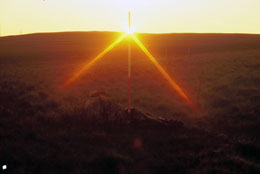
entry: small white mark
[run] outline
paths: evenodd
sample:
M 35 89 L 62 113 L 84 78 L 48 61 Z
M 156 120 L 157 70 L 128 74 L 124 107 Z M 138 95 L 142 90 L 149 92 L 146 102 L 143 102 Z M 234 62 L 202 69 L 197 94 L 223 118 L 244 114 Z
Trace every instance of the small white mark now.
M 8 169 L 7 168 L 7 165 L 3 165 L 2 168 L 4 170 Z

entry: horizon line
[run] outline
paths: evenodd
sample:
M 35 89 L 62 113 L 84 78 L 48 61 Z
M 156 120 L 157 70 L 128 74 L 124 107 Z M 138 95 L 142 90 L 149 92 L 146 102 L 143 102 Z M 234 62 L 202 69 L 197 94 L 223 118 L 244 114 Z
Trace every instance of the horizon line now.
M 42 34 L 47 34 L 64 33 L 92 33 L 96 32 L 105 33 L 124 33 L 124 31 L 120 31 L 104 30 L 78 30 L 68 31 L 64 30 L 66 31 L 50 31 L 44 32 L 46 31 L 40 32 L 33 32 L 21 34 L 15 34 L 3 35 L 1 36 L 0 34 L 0 38 L 7 37 L 23 36 L 27 35 Z M 159 35 L 176 34 L 228 34 L 246 35 L 260 35 L 260 33 L 256 33 L 238 32 L 134 32 L 137 34 L 144 34 Z

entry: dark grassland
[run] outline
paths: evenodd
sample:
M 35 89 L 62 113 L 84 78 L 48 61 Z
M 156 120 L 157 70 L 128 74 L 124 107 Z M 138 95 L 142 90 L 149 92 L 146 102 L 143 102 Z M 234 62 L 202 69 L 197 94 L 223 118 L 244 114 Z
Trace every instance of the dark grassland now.
M 71 33 L 63 33 L 35 34 L 0 38 L 0 165 L 7 164 L 8 168 L 4 173 L 149 173 L 260 173 L 260 35 L 220 34 L 164 34 L 158 35 L 138 34 L 140 39 L 168 72 L 184 90 L 195 104 L 199 111 L 195 112 L 180 98 L 140 49 L 132 44 L 133 82 L 132 87 L 134 108 L 143 112 L 167 119 L 171 119 L 168 125 L 154 124 L 150 125 L 143 121 L 137 123 L 129 121 L 117 122 L 108 119 L 112 114 L 121 112 L 127 105 L 127 44 L 125 40 L 70 86 L 64 88 L 65 81 L 86 62 L 95 56 L 118 37 L 120 33 L 86 32 Z M 105 92 L 108 97 L 104 100 L 100 97 L 92 98 L 88 95 L 95 90 Z

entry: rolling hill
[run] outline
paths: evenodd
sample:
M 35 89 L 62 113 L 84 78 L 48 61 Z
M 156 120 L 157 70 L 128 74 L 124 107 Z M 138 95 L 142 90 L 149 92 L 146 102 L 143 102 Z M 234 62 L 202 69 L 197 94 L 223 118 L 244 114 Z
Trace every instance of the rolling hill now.
M 136 34 L 139 38 L 176 82 L 180 85 L 199 110 L 193 111 L 177 94 L 140 49 L 132 42 L 132 87 L 133 117 L 124 116 L 127 103 L 127 50 L 128 40 L 124 41 L 100 60 L 70 86 L 64 86 L 65 82 L 79 69 L 97 55 L 117 38 L 121 33 L 107 32 L 65 32 L 63 33 L 44 33 L 15 36 L 0 37 L 0 165 L 7 164 L 9 173 L 142 173 L 260 173 L 260 147 L 260 87 L 260 35 L 240 34 Z M 95 92 L 101 93 L 106 96 L 90 97 Z

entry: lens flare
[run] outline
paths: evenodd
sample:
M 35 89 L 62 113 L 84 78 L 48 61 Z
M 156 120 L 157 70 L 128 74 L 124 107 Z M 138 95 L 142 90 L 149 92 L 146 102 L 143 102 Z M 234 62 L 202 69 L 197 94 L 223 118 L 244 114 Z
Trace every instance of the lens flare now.
M 196 110 L 196 108 L 195 106 L 181 88 L 170 76 L 158 62 L 155 58 L 142 43 L 134 34 L 130 35 L 127 33 L 125 33 L 109 46 L 102 52 L 96 57 L 91 61 L 86 63 L 83 67 L 70 78 L 65 84 L 65 86 L 67 86 L 71 84 L 73 82 L 84 72 L 88 69 L 106 54 L 110 51 L 116 46 L 124 39 L 128 36 L 133 39 L 136 43 L 141 49 L 148 57 L 156 67 L 159 71 L 166 79 L 170 84 L 177 92 L 192 108 Z
M 130 35 L 132 35 L 134 32 L 134 30 L 131 23 L 131 13 L 129 10 L 128 17 L 128 26 L 129 27 L 125 28 L 125 32 Z
M 185 101 L 193 108 L 195 108 L 195 107 L 191 101 L 188 97 L 183 91 L 180 86 L 176 83 L 164 69 L 157 61 L 148 50 L 142 43 L 135 35 L 131 35 L 133 39 L 142 50 L 149 58 L 157 68 L 160 72 L 167 80 L 171 85 Z
M 114 42 L 103 51 L 96 57 L 91 61 L 86 63 L 83 67 L 84 68 L 82 68 L 71 77 L 65 84 L 65 86 L 67 86 L 71 84 L 73 82 L 78 78 L 79 78 L 80 75 L 88 69 L 94 64 L 101 58 L 110 51 L 122 41 L 127 35 L 128 34 L 124 34 L 120 37 Z

